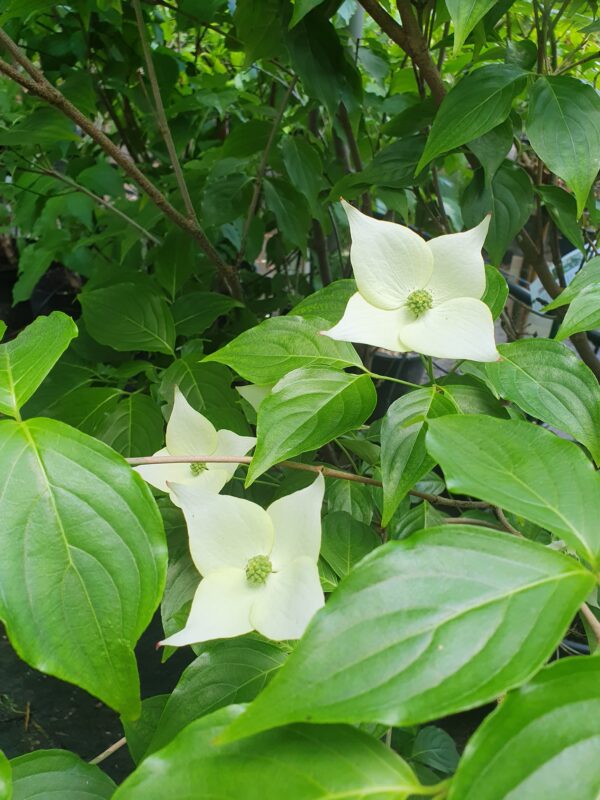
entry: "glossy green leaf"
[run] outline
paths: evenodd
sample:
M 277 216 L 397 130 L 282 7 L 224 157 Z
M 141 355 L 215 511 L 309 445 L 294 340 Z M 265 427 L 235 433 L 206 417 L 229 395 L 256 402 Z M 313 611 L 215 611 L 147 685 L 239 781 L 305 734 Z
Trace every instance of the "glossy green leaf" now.
M 355 519 L 369 526 L 373 518 L 374 501 L 372 487 L 354 481 L 331 479 L 326 481 L 326 497 L 327 507 L 330 512 L 339 511 L 345 511 Z
M 52 417 L 72 426 L 85 433 L 95 436 L 104 421 L 116 408 L 119 401 L 123 394 L 120 390 L 110 387 L 84 386 L 68 392 L 51 409 Z
M 586 285 L 571 302 L 559 330 L 556 335 L 556 339 L 561 341 L 578 332 L 593 330 L 600 326 L 600 283 Z
M 600 783 L 600 764 L 597 756 L 600 746 L 598 723 L 600 716 L 600 659 L 591 657 L 564 658 L 545 668 L 530 683 L 511 693 L 482 724 L 469 741 L 450 788 L 448 800 L 503 800 L 514 797 L 520 800 L 563 800 L 572 796 L 580 800 L 597 800 Z
M 481 164 L 485 171 L 487 179 L 491 179 L 497 170 L 501 165 L 511 149 L 513 141 L 513 126 L 509 117 L 507 120 L 480 137 L 468 143 L 468 147 L 475 155 Z
M 305 252 L 311 221 L 311 216 L 306 199 L 301 194 L 290 182 L 282 178 L 272 178 L 264 180 L 264 192 L 267 205 L 276 218 L 278 229 L 290 244 L 300 250 Z
M 61 312 L 54 312 L 47 317 L 39 317 L 22 331 L 15 339 L 0 345 L 0 413 L 17 418 L 20 409 L 34 393 L 68 346 L 71 340 L 77 336 L 77 328 L 72 319 Z
M 323 2 L 325 0 L 296 0 L 293 7 L 294 9 L 291 21 L 289 27 L 292 28 L 311 11 Z
M 315 318 L 308 320 L 293 316 L 270 318 L 240 335 L 224 347 L 205 358 L 204 362 L 215 361 L 226 364 L 247 380 L 260 385 L 276 382 L 290 371 L 304 367 L 334 367 L 340 369 L 352 366 L 361 366 L 361 361 L 352 345 L 322 336 L 319 332 L 330 327 L 326 321 Z
M 13 800 L 39 800 L 43 798 L 56 797 L 65 800 L 107 800 L 113 796 L 116 787 L 113 781 L 97 766 L 87 763 L 74 753 L 57 749 L 55 750 L 39 750 L 17 757 L 11 761 L 13 776 Z
M 213 324 L 219 317 L 224 315 L 233 308 L 243 305 L 231 297 L 212 292 L 188 292 L 176 300 L 171 309 L 175 323 L 177 335 L 198 336 Z
M 120 351 L 146 351 L 173 354 L 175 341 L 175 326 L 170 309 L 160 296 L 144 286 L 132 283 L 123 283 L 82 293 L 79 297 L 87 330 L 96 341 Z
M 505 419 L 509 416 L 505 405 L 499 400 L 494 395 L 484 384 L 478 381 L 471 381 L 468 377 L 462 381 L 460 376 L 449 376 L 443 383 L 444 392 L 448 399 L 454 402 L 458 410 L 464 414 L 484 414 Z
M 401 139 L 383 148 L 377 152 L 373 159 L 362 171 L 345 175 L 332 188 L 329 197 L 330 201 L 337 202 L 342 194 L 347 198 L 356 196 L 362 190 L 376 186 L 399 189 L 413 186 L 417 180 L 414 175 L 417 163 L 423 152 L 425 141 L 423 136 L 410 136 Z
M 307 296 L 294 307 L 290 313 L 295 316 L 299 316 L 308 319 L 316 318 L 325 320 L 333 326 L 341 319 L 349 299 L 356 291 L 356 282 L 351 279 L 341 279 L 330 284 L 314 293 Z
M 430 387 L 413 391 L 401 397 L 392 404 L 384 417 L 381 434 L 382 449 L 381 462 L 384 504 L 382 518 L 382 525 L 387 526 L 399 503 L 421 478 L 431 470 L 435 463 L 425 449 L 425 437 L 428 419 L 447 414 L 458 413 L 454 404 L 443 395 Z
M 184 517 L 180 509 L 173 506 L 169 499 L 159 500 L 159 508 L 165 528 L 168 546 L 168 566 L 164 593 L 161 602 L 161 618 L 165 636 L 170 636 L 185 627 L 192 601 L 199 583 L 200 576 L 191 558 L 189 547 L 189 539 Z
M 323 518 L 321 554 L 337 575 L 342 578 L 349 573 L 356 563 L 374 549 L 381 544 L 381 540 L 372 528 L 360 521 L 353 518 L 347 511 L 332 511 Z
M 238 716 L 243 707 L 230 706 L 189 725 L 166 748 L 146 759 L 115 793 L 114 800 L 163 800 L 167 797 L 175 797 L 179 800 L 196 800 L 200 797 L 217 797 L 221 800 L 263 800 L 267 797 L 285 797 L 289 800 L 323 800 L 392 797 L 396 800 L 406 800 L 421 787 L 406 763 L 390 749 L 361 731 L 345 726 L 320 726 L 300 725 L 266 733 L 248 740 L 224 746 L 215 745 L 215 740 L 224 727 Z
M 235 7 L 234 20 L 237 34 L 243 43 L 246 54 L 247 63 L 251 63 L 260 58 L 272 58 L 278 55 L 284 46 L 284 28 L 287 22 L 288 14 L 284 20 L 280 0 L 240 0 Z M 195 9 L 198 4 L 193 4 Z
M 284 662 L 286 657 L 285 651 L 278 645 L 250 637 L 244 637 L 218 642 L 211 642 L 202 646 L 200 654 L 184 671 L 163 709 L 144 757 L 162 748 L 174 739 L 177 734 L 193 721 L 230 704 L 250 702 L 261 692 Z
M 365 374 L 358 375 L 321 368 L 306 368 L 293 370 L 276 384 L 271 393 L 260 405 L 258 413 L 256 450 L 248 471 L 247 486 L 276 463 L 308 451 L 317 449 L 338 436 L 360 426 L 374 410 L 376 402 L 376 393 L 371 378 Z
M 4 752 L 0 751 L 0 800 L 12 800 L 13 795 L 12 784 L 12 769 L 9 761 L 5 755 Z
M 325 607 L 319 611 L 283 668 L 242 717 L 235 721 L 223 739 L 232 740 L 292 722 L 372 722 L 403 726 L 424 722 L 489 702 L 507 689 L 521 684 L 535 673 L 555 649 L 594 581 L 592 574 L 570 558 L 523 539 L 474 526 L 458 525 L 430 529 L 382 546 L 360 563 L 333 593 Z
M 136 765 L 143 760 L 149 744 L 155 733 L 165 705 L 170 695 L 165 693 L 148 697 L 142 700 L 140 716 L 133 720 L 122 720 L 122 724 L 127 743 L 127 747 L 132 759 Z
M 583 451 L 574 444 L 559 438 L 549 431 L 522 421 L 494 419 L 490 417 L 461 415 L 430 421 L 426 442 L 428 450 L 443 468 L 449 490 L 458 493 L 471 495 L 520 515 L 551 531 L 593 564 L 600 561 L 600 531 L 596 522 L 600 517 L 600 477 Z
M 569 434 L 588 448 L 596 461 L 600 461 L 600 388 L 594 375 L 571 349 L 553 340 L 541 339 L 523 339 L 509 344 L 498 345 L 502 360 L 486 365 L 486 373 L 499 395 L 517 404 L 527 413 Z
M 582 214 L 590 188 L 600 169 L 600 98 L 594 87 L 571 76 L 550 76 L 538 78 L 529 90 L 529 107 L 526 128 L 533 149 L 553 172 L 565 181 L 575 194 L 578 218 Z
M 508 286 L 505 279 L 498 269 L 489 264 L 485 264 L 486 284 L 486 288 L 482 300 L 490 308 L 493 318 L 497 319 L 500 315 L 505 305 L 508 294 Z
M 172 408 L 175 386 L 178 386 L 190 404 L 209 419 L 217 429 L 225 428 L 247 436 L 249 432 L 248 425 L 239 404 L 239 395 L 231 386 L 233 376 L 229 370 L 221 364 L 198 362 L 199 356 L 187 355 L 174 361 L 162 374 L 159 393 L 167 405 L 162 412 L 167 418 Z
M 527 221 L 533 209 L 534 196 L 532 183 L 524 169 L 509 161 L 504 161 L 490 182 L 486 182 L 483 171 L 478 169 L 464 194 L 462 208 L 465 224 L 469 227 L 473 227 L 479 223 L 485 214 L 491 212 L 492 216 L 489 229 L 484 246 L 493 264 L 499 266 L 505 253 L 515 236 L 522 228 Z
M 484 16 L 495 4 L 495 0 L 446 0 L 446 4 L 454 27 L 454 55 L 458 54 L 465 41 L 477 24 Z
M 286 170 L 292 183 L 307 200 L 314 215 L 319 214 L 318 194 L 323 185 L 323 167 L 319 151 L 304 137 L 295 135 L 286 137 L 283 141 L 282 146 L 283 157 Z
M 117 407 L 106 417 L 96 431 L 95 435 L 125 457 L 144 456 L 151 455 L 161 448 L 164 442 L 164 421 L 159 406 L 149 396 L 141 394 L 130 394 L 118 403 Z
M 107 445 L 54 420 L 34 419 L 21 423 L 6 421 L 0 422 L 0 438 L 2 542 L 0 614 L 11 642 L 20 657 L 36 669 L 77 684 L 126 716 L 134 716 L 139 710 L 139 685 L 133 648 L 154 613 L 162 593 L 167 560 L 162 522 L 150 493 L 143 481 Z
M 555 299 L 545 306 L 544 310 L 549 311 L 572 302 L 583 289 L 591 285 L 600 283 L 600 255 L 593 258 L 583 266 L 570 283 Z
M 574 196 L 558 186 L 537 186 L 535 190 L 542 200 L 549 214 L 559 231 L 576 247 L 585 253 L 585 246 L 582 231 L 577 219 L 577 204 Z
M 444 99 L 435 118 L 422 156 L 417 167 L 417 173 L 437 156 L 474 140 L 500 125 L 509 115 L 514 97 L 523 89 L 526 75 L 520 68 L 506 64 L 493 64 L 476 69 L 460 81 L 448 94 Z

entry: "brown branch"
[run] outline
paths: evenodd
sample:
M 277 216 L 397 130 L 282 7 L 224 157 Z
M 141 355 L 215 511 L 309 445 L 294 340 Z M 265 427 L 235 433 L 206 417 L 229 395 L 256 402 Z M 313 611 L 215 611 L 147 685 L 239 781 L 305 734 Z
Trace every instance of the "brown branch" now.
M 322 286 L 325 286 L 331 283 L 332 279 L 329 261 L 326 238 L 322 226 L 318 220 L 313 219 L 312 224 L 312 228 L 311 245 L 316 254 Z
M 46 79 L 42 72 L 35 67 L 7 34 L 0 27 L 0 42 L 24 68 L 31 77 L 27 77 L 0 58 L 0 72 L 28 90 L 32 94 L 47 102 L 69 118 L 111 157 L 143 190 L 157 207 L 174 223 L 192 236 L 209 259 L 214 263 L 232 295 L 240 300 L 242 294 L 237 271 L 223 260 L 198 224 L 181 213 L 171 204 L 157 186 L 144 175 L 133 161 L 131 157 L 114 144 L 111 139 L 80 111 L 57 89 Z
M 410 0 L 398 0 L 397 5 L 403 24 L 401 25 L 383 8 L 377 0 L 359 0 L 360 4 L 379 25 L 389 38 L 401 47 L 419 68 L 423 78 L 428 85 L 438 107 L 447 93 L 439 71 L 432 59 L 426 42 L 412 11 Z
M 263 182 L 265 176 L 272 147 L 275 141 L 275 137 L 294 88 L 297 81 L 297 77 L 293 77 L 288 86 L 280 105 L 273 123 L 257 172 L 253 193 L 250 204 L 244 223 L 238 253 L 236 259 L 236 267 L 238 267 L 243 259 L 245 249 L 249 233 L 250 226 L 257 209 Z
M 511 524 L 504 513 L 503 509 L 499 507 L 495 507 L 494 510 L 496 515 L 498 519 L 502 524 L 505 530 L 514 535 L 520 538 L 525 538 L 523 534 Z
M 126 458 L 127 463 L 133 466 L 156 464 L 202 463 L 225 463 L 250 464 L 253 457 L 245 456 L 202 456 L 155 456 Z M 273 466 L 306 471 L 338 479 L 342 479 L 374 486 L 382 487 L 382 481 L 348 472 L 333 469 L 323 466 L 290 461 L 283 461 Z M 413 490 L 408 493 L 426 500 L 432 504 L 436 504 L 462 508 L 488 508 L 489 504 L 481 501 L 459 500 Z

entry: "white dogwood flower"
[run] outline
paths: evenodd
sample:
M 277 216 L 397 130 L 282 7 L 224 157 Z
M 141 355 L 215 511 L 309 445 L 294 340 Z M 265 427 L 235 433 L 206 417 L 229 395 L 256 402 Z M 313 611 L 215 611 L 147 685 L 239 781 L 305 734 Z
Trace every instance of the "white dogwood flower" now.
M 225 429 L 217 431 L 210 421 L 190 405 L 178 387 L 175 387 L 173 408 L 166 429 L 166 447 L 156 452 L 153 456 L 243 456 L 256 445 L 255 437 L 242 436 Z M 153 464 L 143 465 L 135 468 L 146 481 L 156 488 L 169 493 L 173 502 L 177 505 L 177 499 L 170 487 L 171 483 L 184 484 L 218 493 L 233 475 L 239 464 L 233 463 L 196 463 Z
M 484 263 L 481 253 L 490 222 L 489 215 L 475 228 L 460 233 L 445 235 L 426 241 L 406 226 L 369 217 L 342 200 L 349 221 L 352 241 L 351 258 L 358 290 L 350 299 L 342 319 L 331 329 L 322 333 L 334 339 L 363 343 L 399 352 L 413 351 L 438 358 L 469 359 L 485 362 L 499 360 L 494 339 L 494 325 L 491 311 L 481 300 L 486 284 Z
M 219 638 L 230 638 L 255 630 L 273 641 L 300 638 L 314 613 L 325 604 L 317 567 L 321 540 L 321 508 L 324 492 L 324 479 L 320 474 L 310 486 L 273 502 L 266 511 L 255 503 L 242 499 L 200 491 L 189 485 L 175 485 L 170 488 L 177 496 L 187 522 L 191 554 L 196 567 L 203 577 L 196 592 L 185 628 L 163 641 L 163 645 L 181 646 Z

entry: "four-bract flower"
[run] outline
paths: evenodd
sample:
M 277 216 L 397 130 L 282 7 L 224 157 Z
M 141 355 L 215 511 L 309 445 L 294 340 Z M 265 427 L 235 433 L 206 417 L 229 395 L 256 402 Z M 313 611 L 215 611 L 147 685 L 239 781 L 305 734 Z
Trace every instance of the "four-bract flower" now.
M 407 227 L 394 223 L 370 218 L 342 200 L 349 221 L 352 241 L 351 259 L 358 290 L 350 299 L 340 323 L 322 333 L 334 339 L 363 343 L 399 352 L 414 351 L 427 355 L 442 358 L 494 361 L 499 358 L 494 339 L 494 325 L 491 311 L 481 300 L 486 284 L 484 264 L 481 251 L 489 225 L 489 216 L 473 229 L 460 233 L 445 235 L 426 241 Z
M 191 556 L 202 577 L 185 628 L 165 640 L 160 644 L 179 646 L 220 638 L 234 637 L 255 630 L 271 640 L 295 639 L 301 636 L 313 615 L 325 603 L 317 566 L 321 540 L 321 508 L 324 492 L 324 479 L 320 474 L 310 486 L 273 502 L 267 510 L 250 501 L 229 496 L 216 495 L 189 485 L 171 485 L 187 521 Z
M 242 436 L 225 429 L 217 431 L 209 420 L 190 406 L 179 388 L 175 386 L 174 404 L 166 429 L 166 447 L 156 452 L 153 456 L 243 456 L 256 445 L 255 437 Z M 168 484 L 172 483 L 193 485 L 195 487 L 218 493 L 233 475 L 239 464 L 233 463 L 197 463 L 152 464 L 135 467 L 146 481 L 157 488 L 170 493 L 172 499 L 177 505 L 177 499 Z

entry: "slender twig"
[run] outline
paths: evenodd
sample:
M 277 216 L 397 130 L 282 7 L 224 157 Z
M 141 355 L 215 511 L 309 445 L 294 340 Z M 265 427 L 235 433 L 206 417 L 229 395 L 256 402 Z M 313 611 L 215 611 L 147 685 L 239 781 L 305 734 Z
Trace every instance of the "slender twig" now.
M 499 507 L 495 507 L 494 510 L 496 515 L 498 519 L 502 524 L 505 529 L 510 533 L 520 538 L 525 538 L 523 534 L 511 524 L 504 513 L 503 509 Z
M 166 146 L 176 179 L 188 216 L 197 223 L 197 217 L 182 170 L 166 115 L 157 77 L 147 36 L 146 28 L 139 0 L 132 0 L 145 63 L 147 77 L 150 83 L 155 109 L 157 124 Z
M 112 755 L 115 752 L 124 746 L 127 742 L 126 737 L 123 737 L 111 745 L 105 750 L 89 762 L 91 764 L 98 764 L 102 762 Z
M 95 202 L 122 219 L 141 233 L 145 237 L 157 245 L 161 244 L 160 240 L 135 220 L 115 206 L 109 201 L 91 191 L 65 175 L 53 169 L 31 169 L 24 168 L 23 171 L 53 177 L 71 187 L 77 192 L 81 193 L 87 196 Z
M 283 97 L 272 125 L 268 139 L 258 168 L 252 197 L 244 223 L 238 253 L 236 259 L 236 265 L 238 268 L 243 258 L 251 224 L 258 207 L 263 181 L 265 176 L 272 147 L 279 127 L 288 103 L 292 94 L 298 77 L 293 77 L 289 84 Z
M 0 58 L 0 71 L 34 95 L 49 103 L 70 119 L 110 156 L 144 191 L 156 206 L 173 222 L 192 236 L 209 259 L 216 265 L 220 275 L 233 296 L 240 300 L 242 293 L 237 271 L 223 260 L 197 222 L 178 211 L 158 188 L 136 165 L 130 155 L 114 144 L 110 138 L 78 109 L 55 87 L 47 80 L 43 74 L 27 57 L 4 30 L 0 29 L 0 42 L 31 77 L 26 75 Z
M 477 519 L 469 517 L 448 517 L 443 520 L 443 524 L 459 524 L 474 525 L 489 528 L 498 531 L 504 530 L 499 526 L 484 520 Z
M 585 602 L 581 605 L 580 610 L 598 643 L 600 646 L 600 622 L 586 603 Z
M 253 457 L 245 456 L 201 456 L 155 456 L 126 458 L 127 463 L 134 466 L 157 464 L 199 463 L 227 463 L 250 464 Z M 283 461 L 273 466 L 288 468 L 320 474 L 330 478 L 342 479 L 374 486 L 382 487 L 382 482 L 372 478 L 319 465 L 314 465 L 290 461 Z M 463 500 L 448 498 L 415 490 L 412 490 L 408 493 L 435 504 L 466 508 L 485 508 L 490 507 L 488 503 L 480 501 Z
M 560 75 L 576 67 L 593 60 L 600 58 L 600 49 L 579 60 L 570 64 L 564 65 L 553 74 Z

